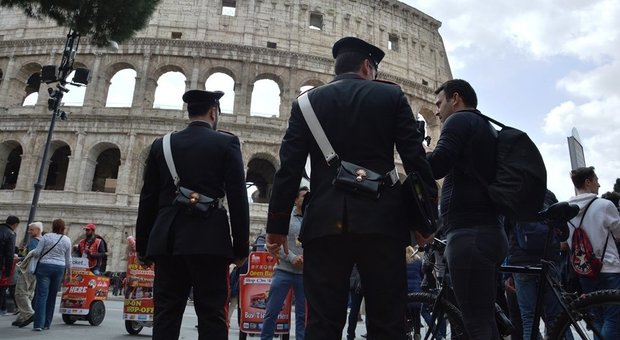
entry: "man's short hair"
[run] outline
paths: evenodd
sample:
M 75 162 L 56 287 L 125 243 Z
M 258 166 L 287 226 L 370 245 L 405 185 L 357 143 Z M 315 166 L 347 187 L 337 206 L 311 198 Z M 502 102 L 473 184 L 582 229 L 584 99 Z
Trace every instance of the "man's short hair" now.
M 18 217 L 11 215 L 7 217 L 6 222 L 7 225 L 11 225 L 11 226 L 15 224 L 19 224 L 20 223 L 20 219 Z
M 576 189 L 580 189 L 584 188 L 586 179 L 592 179 L 595 177 L 594 166 L 589 167 L 582 167 L 575 169 L 570 172 L 571 179 Z
M 368 56 L 361 53 L 355 52 L 346 52 L 338 55 L 335 62 L 335 74 L 338 75 L 351 72 L 358 72 L 362 65 L 363 61 L 369 58 Z
M 440 87 L 435 90 L 436 95 L 443 91 L 444 91 L 446 98 L 451 98 L 457 92 L 462 99 L 464 104 L 469 107 L 477 108 L 477 96 L 473 88 L 467 81 L 460 79 L 453 79 L 445 82 Z
M 219 108 L 219 104 L 212 104 L 207 106 L 201 103 L 197 104 L 188 104 L 187 108 L 188 114 L 189 117 L 193 117 L 203 115 L 207 113 L 212 107 L 216 107 L 218 110 L 218 112 L 220 112 Z

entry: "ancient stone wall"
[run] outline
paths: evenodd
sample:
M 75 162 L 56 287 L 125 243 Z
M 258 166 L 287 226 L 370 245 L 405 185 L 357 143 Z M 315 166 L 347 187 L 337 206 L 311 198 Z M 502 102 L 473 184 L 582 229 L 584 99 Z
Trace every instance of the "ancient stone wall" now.
M 80 43 L 75 66 L 90 68 L 92 77 L 86 89 L 83 105 L 63 108 L 69 113 L 68 121 L 57 121 L 48 158 L 61 148 L 70 149 L 62 190 L 42 190 L 36 220 L 42 220 L 49 230 L 53 218 L 64 218 L 69 228 L 69 235 L 75 242 L 82 233 L 81 226 L 92 222 L 98 225 L 97 232 L 107 238 L 111 251 L 109 270 L 122 271 L 125 265 L 124 239 L 133 234 L 144 162 L 152 141 L 169 131 L 182 129 L 187 122 L 184 110 L 153 108 L 158 78 L 169 71 L 181 72 L 186 78 L 185 88 L 204 89 L 206 80 L 215 73 L 224 73 L 234 80 L 234 113 L 221 115 L 221 128 L 237 134 L 243 142 L 242 150 L 249 177 L 266 181 L 254 202 L 266 202 L 274 170 L 279 167 L 278 156 L 279 145 L 286 126 L 291 103 L 303 85 L 316 86 L 330 82 L 333 71 L 331 45 L 342 36 L 359 36 L 386 50 L 386 56 L 380 67 L 380 78 L 401 84 L 415 112 L 426 120 L 430 134 L 436 142 L 439 132 L 439 123 L 434 116 L 433 91 L 440 83 L 452 77 L 441 37 L 438 32 L 441 23 L 414 8 L 394 0 L 345 0 L 341 1 L 257 0 L 225 1 L 193 0 L 163 0 L 148 26 L 132 39 L 121 43 L 117 52 L 91 46 L 86 36 Z M 52 22 L 31 19 L 14 10 L 0 8 L 0 177 L 11 164 L 11 152 L 21 146 L 19 174 L 14 185 L 0 190 L 0 218 L 14 213 L 24 220 L 17 231 L 20 240 L 23 236 L 51 116 L 47 108 L 47 85 L 41 85 L 35 106 L 23 106 L 24 99 L 32 90 L 26 89 L 27 79 L 44 65 L 59 64 L 68 29 L 56 27 Z M 275 118 L 250 115 L 250 104 L 255 82 L 262 79 L 274 80 L 280 91 L 280 108 Z M 135 70 L 136 76 L 131 107 L 105 107 L 111 78 L 119 71 L 127 68 Z M 118 150 L 120 159 L 113 192 L 92 191 L 99 155 L 110 149 Z M 252 231 L 254 235 L 265 228 L 266 203 L 252 203 L 251 207 Z M 234 15 L 229 15 L 234 5 Z

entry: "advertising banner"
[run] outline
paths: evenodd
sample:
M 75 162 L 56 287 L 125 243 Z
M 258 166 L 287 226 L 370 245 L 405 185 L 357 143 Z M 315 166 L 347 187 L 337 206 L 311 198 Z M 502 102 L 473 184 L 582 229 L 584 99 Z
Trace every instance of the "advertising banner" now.
M 87 268 L 74 267 L 71 272 L 70 280 L 64 282 L 60 307 L 59 311 L 63 314 L 78 315 L 87 315 L 89 312 L 89 308 L 92 302 L 96 300 L 106 300 L 109 288 L 109 278 L 95 275 Z
M 142 265 L 138 262 L 137 256 L 135 251 L 130 251 L 128 255 L 127 280 L 127 286 L 125 292 L 123 315 L 123 320 L 146 321 L 153 321 L 153 313 L 154 311 L 153 296 L 154 266 L 146 267 Z
M 241 309 L 240 318 L 240 330 L 247 333 L 260 333 L 265 313 L 267 302 L 269 298 L 269 291 L 272 279 L 273 272 L 273 268 L 276 263 L 276 259 L 267 252 L 251 252 L 248 258 L 248 274 L 240 274 L 239 283 L 239 305 Z M 282 309 L 278 315 L 275 333 L 280 334 L 290 333 L 291 298 L 291 292 L 289 291 Z

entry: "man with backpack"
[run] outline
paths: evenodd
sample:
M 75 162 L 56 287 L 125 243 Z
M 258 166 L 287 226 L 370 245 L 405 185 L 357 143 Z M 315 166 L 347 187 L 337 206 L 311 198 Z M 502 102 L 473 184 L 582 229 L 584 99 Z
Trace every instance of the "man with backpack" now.
M 507 253 L 507 239 L 500 218 L 499 213 L 483 182 L 489 183 L 493 181 L 496 175 L 496 147 L 497 133 L 486 119 L 479 115 L 476 92 L 467 81 L 455 79 L 444 83 L 435 91 L 437 111 L 436 115 L 443 124 L 441 134 L 435 149 L 428 157 L 436 179 L 444 178 L 440 203 L 441 209 L 440 214 L 446 230 L 447 246 L 445 253 L 457 301 L 463 314 L 465 326 L 471 339 L 499 339 L 499 333 L 495 321 L 495 305 L 498 277 L 498 269 Z
M 569 203 L 578 205 L 581 209 L 578 215 L 569 222 L 569 234 L 568 243 L 571 248 L 570 259 L 572 267 L 579 278 L 579 282 L 584 293 L 606 289 L 620 289 L 620 261 L 619 252 L 614 240 L 620 238 L 620 216 L 616 207 L 609 200 L 596 198 L 600 187 L 594 167 L 583 167 L 571 170 L 571 178 L 575 187 L 577 195 L 569 199 Z M 620 307 L 608 307 L 602 315 L 598 315 L 595 321 L 598 329 L 602 329 L 604 339 L 620 339 Z

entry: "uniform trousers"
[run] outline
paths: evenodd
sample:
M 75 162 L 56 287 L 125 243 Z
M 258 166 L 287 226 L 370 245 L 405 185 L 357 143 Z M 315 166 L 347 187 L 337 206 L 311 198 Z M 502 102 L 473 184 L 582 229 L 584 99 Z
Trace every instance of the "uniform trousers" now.
M 229 296 L 229 259 L 221 256 L 207 255 L 164 255 L 155 257 L 154 306 L 154 317 L 153 340 L 169 340 L 178 339 L 184 311 L 189 297 L 190 290 L 193 286 L 194 306 L 198 320 L 198 326 L 199 340 L 228 340 L 228 325 L 227 321 Z
M 308 320 L 306 326 L 305 340 L 334 340 L 342 338 L 342 331 L 346 321 L 348 300 L 350 288 L 350 277 L 353 265 L 357 264 L 366 303 L 368 340 L 388 339 L 393 340 L 406 340 L 406 331 L 405 316 L 407 291 L 405 253 L 405 244 L 400 240 L 379 234 L 346 234 L 324 236 L 304 243 L 304 285 L 308 307 Z

